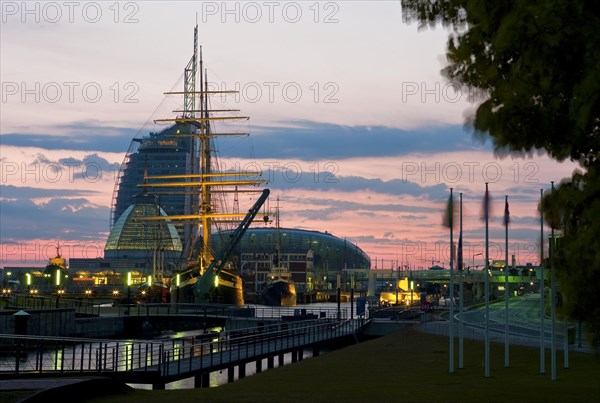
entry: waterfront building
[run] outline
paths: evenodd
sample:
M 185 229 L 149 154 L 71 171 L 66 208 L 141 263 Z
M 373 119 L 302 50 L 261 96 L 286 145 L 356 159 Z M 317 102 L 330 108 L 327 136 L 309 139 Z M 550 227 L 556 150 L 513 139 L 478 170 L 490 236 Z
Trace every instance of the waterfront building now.
M 188 132 L 190 128 L 185 128 L 180 124 L 176 124 L 158 133 L 151 133 L 141 138 L 134 138 L 119 172 L 119 178 L 113 193 L 113 200 L 111 212 L 111 227 L 115 225 L 122 215 L 134 202 L 134 198 L 140 191 L 139 185 L 144 183 L 146 177 L 164 175 L 182 175 L 194 172 L 194 160 L 191 141 L 189 137 L 176 137 L 179 132 Z M 159 194 L 157 203 L 166 214 L 171 216 L 191 214 L 195 204 L 193 196 L 184 190 L 180 192 L 167 192 Z M 191 237 L 195 230 L 190 224 L 184 225 L 177 221 L 174 225 L 182 243 Z
M 151 275 L 155 278 L 161 278 L 170 276 L 174 270 L 179 265 L 183 248 L 179 235 L 174 225 L 169 220 L 144 220 L 148 217 L 168 216 L 166 212 L 159 206 L 157 197 L 139 191 L 132 198 L 133 203 L 123 212 L 110 231 L 104 250 L 104 258 L 89 259 L 81 258 L 70 258 L 71 271 L 76 275 L 82 275 L 88 278 L 93 278 L 95 285 L 121 284 L 127 273 L 132 273 L 130 277 L 134 283 L 142 283 Z
M 355 290 L 363 285 L 365 289 L 369 278 L 367 274 L 371 267 L 370 259 L 366 253 L 355 244 L 326 232 L 286 228 L 280 228 L 280 258 L 290 270 L 298 291 L 327 290 L 334 290 L 339 288 L 344 291 L 350 291 L 353 279 Z M 277 228 L 249 228 L 242 238 L 237 248 L 236 255 L 244 281 L 245 288 L 254 291 L 258 291 L 264 282 L 269 271 L 277 262 Z M 221 236 L 213 237 L 213 246 L 216 250 L 227 240 L 229 231 L 222 231 Z

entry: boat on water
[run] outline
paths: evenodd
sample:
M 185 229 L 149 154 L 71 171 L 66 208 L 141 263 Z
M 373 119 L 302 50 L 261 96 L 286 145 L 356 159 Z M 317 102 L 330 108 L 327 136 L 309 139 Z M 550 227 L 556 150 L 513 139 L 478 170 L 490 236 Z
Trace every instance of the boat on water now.
M 294 282 L 291 277 L 291 273 L 286 268 L 278 266 L 272 268 L 268 275 L 264 290 L 262 294 L 262 304 L 268 306 L 278 306 L 289 307 L 296 306 L 297 302 L 297 296 Z
M 279 220 L 279 199 L 277 199 L 277 203 L 275 215 L 276 223 L 276 259 L 266 279 L 261 296 L 261 304 L 269 306 L 282 306 L 286 307 L 296 306 L 297 302 L 297 297 L 295 285 L 291 272 L 281 258 L 281 238 Z
M 192 214 L 174 215 L 155 218 L 188 223 L 185 252 L 180 267 L 175 269 L 169 282 L 170 302 L 218 303 L 238 305 L 244 305 L 242 281 L 234 255 L 235 246 L 268 196 L 268 189 L 256 189 L 268 181 L 260 178 L 263 172 L 232 170 L 223 171 L 218 160 L 216 139 L 234 136 L 248 136 L 249 133 L 237 132 L 231 129 L 231 123 L 250 118 L 237 115 L 238 109 L 211 109 L 211 96 L 236 93 L 238 91 L 213 91 L 208 89 L 207 73 L 203 68 L 202 51 L 198 52 L 198 26 L 194 30 L 194 52 L 184 71 L 184 87 L 182 91 L 164 93 L 169 96 L 183 96 L 183 109 L 174 110 L 175 117 L 153 120 L 158 125 L 163 124 L 174 125 L 170 131 L 173 139 L 188 138 L 191 149 L 190 154 L 194 160 L 190 164 L 189 173 L 178 175 L 146 176 L 143 185 L 155 193 L 172 194 L 177 191 L 189 194 Z M 236 228 L 227 245 L 220 250 L 213 250 L 211 238 L 224 230 Z M 247 213 L 240 212 L 239 195 L 249 195 L 258 192 L 263 193 Z M 228 129 L 221 131 L 217 124 L 229 124 Z

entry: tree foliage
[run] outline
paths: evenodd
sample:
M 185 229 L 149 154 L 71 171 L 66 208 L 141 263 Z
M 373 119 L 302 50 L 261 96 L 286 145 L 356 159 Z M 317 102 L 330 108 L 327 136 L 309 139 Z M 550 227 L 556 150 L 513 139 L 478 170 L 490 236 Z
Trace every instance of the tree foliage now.
M 598 295 L 600 284 L 600 186 L 598 166 L 594 163 L 585 174 L 580 172 L 575 173 L 571 179 L 562 183 L 555 192 L 547 192 L 542 204 L 546 220 L 551 226 L 562 233 L 553 257 L 560 286 L 560 290 L 566 310 L 571 317 L 586 322 L 590 331 L 594 344 L 598 345 L 600 341 L 600 305 Z
M 560 184 L 555 192 L 545 196 L 542 208 L 549 224 L 563 232 L 563 241 L 554 257 L 561 288 L 570 315 L 586 322 L 596 342 L 600 342 L 600 305 L 596 294 L 600 291 L 600 2 L 592 0 L 471 1 L 465 0 L 402 0 L 404 22 L 417 22 L 420 28 L 434 27 L 439 24 L 451 28 L 447 49 L 448 66 L 441 73 L 448 79 L 472 92 L 484 94 L 474 113 L 466 122 L 480 136 L 491 138 L 497 153 L 530 153 L 542 150 L 558 161 L 568 159 L 579 162 L 583 171 L 574 173 L 571 179 Z

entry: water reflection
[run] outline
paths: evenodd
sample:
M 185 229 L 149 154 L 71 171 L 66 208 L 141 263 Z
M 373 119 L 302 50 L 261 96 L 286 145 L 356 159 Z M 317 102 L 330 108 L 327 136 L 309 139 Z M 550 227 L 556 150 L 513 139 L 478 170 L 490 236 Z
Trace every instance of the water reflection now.
M 306 313 L 320 314 L 324 311 L 328 317 L 336 317 L 338 310 L 338 303 L 324 302 L 325 303 L 304 304 L 293 307 L 273 307 L 255 304 L 245 306 L 257 308 L 255 313 L 257 317 L 271 317 L 292 316 L 300 314 L 304 309 Z M 171 338 L 173 339 L 191 337 L 196 337 L 215 332 L 226 330 L 220 327 L 210 328 L 161 334 L 158 338 Z M 226 384 L 228 381 L 227 369 L 210 373 L 209 378 L 209 383 L 210 387 L 214 387 Z M 168 390 L 177 389 L 185 389 L 194 388 L 194 378 L 192 377 L 169 383 L 164 388 Z M 356 305 L 349 302 L 339 303 L 340 318 L 345 318 L 356 317 Z M 246 377 L 256 374 L 256 360 L 246 364 Z M 153 386 L 144 384 L 127 384 L 133 388 L 150 390 Z M 292 362 L 291 352 L 284 355 L 283 365 L 286 365 Z M 312 350 L 308 349 L 303 352 L 303 359 L 312 358 Z M 265 371 L 267 367 L 267 359 L 263 359 L 261 363 L 262 370 Z M 239 378 L 238 367 L 234 368 L 234 381 Z M 275 358 L 274 363 L 275 368 L 279 366 L 279 362 Z M 214 341 L 218 341 L 218 333 L 215 336 Z

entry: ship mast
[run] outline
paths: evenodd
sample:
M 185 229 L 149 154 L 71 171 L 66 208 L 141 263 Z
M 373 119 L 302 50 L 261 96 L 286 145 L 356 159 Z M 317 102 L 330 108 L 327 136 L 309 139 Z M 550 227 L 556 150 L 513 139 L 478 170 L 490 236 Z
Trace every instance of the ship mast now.
M 279 203 L 279 196 L 277 197 L 276 212 L 276 241 L 277 263 L 277 274 L 280 278 L 281 274 L 282 263 L 281 260 L 281 246 L 280 223 L 280 219 L 279 214 L 280 216 Z
M 195 118 L 196 114 L 196 98 L 194 94 L 196 90 L 196 78 L 198 70 L 197 62 L 198 50 L 198 26 L 196 25 L 194 29 L 194 35 L 193 54 L 184 71 L 184 100 L 183 117 L 191 119 Z M 197 226 L 192 223 L 184 223 L 184 239 L 188 240 L 185 244 L 184 256 L 191 257 L 197 234 Z M 190 168 L 187 173 L 196 174 L 199 172 L 197 153 L 197 140 L 193 137 L 189 139 L 189 154 L 191 161 Z M 187 215 L 198 210 L 198 198 L 190 190 L 192 189 L 185 189 L 189 192 L 184 210 Z M 187 132 L 192 133 L 196 131 L 191 123 L 186 123 L 185 126 Z M 202 64 L 201 49 L 200 51 L 200 64 Z M 200 74 L 200 82 L 203 78 Z
M 192 144 L 191 156 L 194 160 L 192 173 L 183 175 L 164 175 L 147 177 L 153 182 L 140 185 L 152 188 L 154 192 L 161 192 L 160 188 L 182 188 L 193 197 L 199 194 L 199 204 L 191 203 L 195 208 L 192 213 L 178 216 L 156 217 L 145 217 L 146 220 L 179 220 L 200 222 L 202 229 L 202 246 L 199 255 L 199 274 L 202 274 L 214 258 L 210 245 L 212 226 L 218 222 L 226 222 L 233 223 L 241 221 L 247 214 L 236 211 L 232 213 L 220 212 L 215 209 L 213 197 L 215 193 L 248 192 L 262 192 L 258 189 L 239 189 L 240 186 L 257 186 L 269 181 L 255 178 L 262 175 L 262 172 L 245 171 L 227 172 L 219 172 L 212 169 L 214 149 L 214 137 L 248 135 L 248 133 L 220 133 L 211 131 L 211 121 L 248 120 L 246 116 L 210 116 L 215 112 L 240 112 L 236 109 L 209 110 L 208 103 L 209 95 L 218 94 L 233 94 L 239 91 L 209 91 L 208 86 L 207 73 L 203 66 L 202 52 L 200 47 L 199 67 L 200 83 L 198 91 L 192 68 L 196 69 L 197 24 L 194 30 L 194 55 L 186 68 L 184 92 L 166 92 L 165 95 L 184 95 L 184 109 L 172 112 L 184 112 L 180 117 L 154 120 L 155 123 L 176 123 L 186 128 L 186 133 L 178 133 L 172 136 L 189 138 Z M 185 182 L 155 182 L 155 180 L 178 180 L 185 179 Z M 196 109 L 196 97 L 200 108 Z M 234 186 L 236 190 L 226 190 Z
M 202 186 L 200 211 L 202 216 L 202 240 L 203 244 L 202 251 L 202 255 L 200 261 L 200 273 L 202 274 L 204 270 L 210 263 L 213 257 L 210 246 L 211 230 L 211 221 L 210 214 L 212 211 L 212 201 L 211 188 L 207 186 Z M 210 175 L 212 171 L 211 166 L 211 142 L 209 120 L 205 120 L 201 122 L 200 142 L 201 146 L 201 172 L 205 174 Z M 200 96 L 202 108 L 201 109 L 201 115 L 203 119 L 208 119 L 207 95 L 207 74 L 205 70 L 204 78 L 205 82 L 201 82 L 201 91 Z M 210 180 L 210 176 L 204 178 L 203 182 L 206 182 L 206 179 Z

